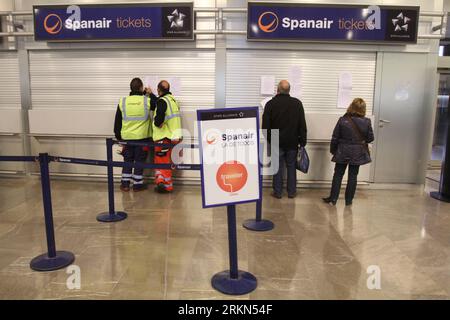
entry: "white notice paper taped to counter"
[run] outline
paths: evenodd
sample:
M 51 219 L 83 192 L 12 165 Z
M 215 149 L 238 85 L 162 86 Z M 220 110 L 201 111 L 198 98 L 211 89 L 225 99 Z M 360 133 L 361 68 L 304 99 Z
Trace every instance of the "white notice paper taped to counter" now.
M 348 72 L 342 72 L 340 73 L 339 82 L 339 87 L 345 89 L 352 89 L 352 73 Z
M 148 87 L 151 88 L 152 92 L 157 95 L 157 86 L 159 82 L 159 80 L 158 76 L 145 76 L 144 81 L 144 87 Z
M 292 66 L 289 68 L 288 79 L 291 87 L 290 94 L 290 95 L 299 99 L 301 99 L 302 91 L 302 87 L 301 83 L 302 77 L 302 70 L 300 66 Z
M 342 89 L 340 88 L 338 92 L 338 108 L 348 108 L 348 107 L 352 101 L 351 94 L 352 96 L 352 90 L 350 89 Z
M 181 94 L 181 79 L 178 77 L 169 77 L 171 78 L 167 78 L 167 80 L 169 83 L 170 87 L 170 91 L 175 97 Z
M 348 72 L 341 72 L 339 76 L 337 107 L 340 108 L 347 108 L 350 104 L 352 101 L 352 73 Z
M 261 82 L 260 91 L 261 95 L 271 95 L 271 97 L 274 93 L 275 81 L 275 76 L 271 75 L 264 75 L 262 76 L 261 77 Z

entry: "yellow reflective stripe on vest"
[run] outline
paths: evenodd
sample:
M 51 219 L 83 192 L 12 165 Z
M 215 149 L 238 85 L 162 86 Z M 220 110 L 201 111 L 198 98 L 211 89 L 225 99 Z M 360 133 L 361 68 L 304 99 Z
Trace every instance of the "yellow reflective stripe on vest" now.
M 128 121 L 145 121 L 148 119 L 149 115 L 148 101 L 148 97 L 144 95 L 144 106 L 143 104 L 144 110 L 144 116 L 140 117 L 128 117 L 126 111 L 126 97 L 123 97 L 122 100 L 122 106 L 123 116 L 123 120 Z
M 169 98 L 170 97 L 165 96 L 160 98 L 166 102 L 167 107 L 170 109 L 170 113 L 171 114 L 167 115 L 167 109 L 166 111 L 166 115 L 164 121 L 167 121 L 173 118 L 177 117 L 181 117 L 181 115 L 178 109 L 176 113 L 173 112 L 172 103 Z M 177 102 L 172 98 L 174 100 L 175 104 Z
M 166 116 L 164 120 L 165 121 L 167 121 L 173 118 L 180 117 L 182 116 L 179 114 L 173 114 L 169 116 Z
M 169 94 L 159 98 L 165 102 L 167 107 L 165 111 L 164 124 L 160 127 L 155 126 L 153 121 L 153 139 L 156 141 L 166 138 L 171 139 L 179 139 L 181 136 L 179 132 L 181 129 L 181 117 L 178 104 L 172 95 Z

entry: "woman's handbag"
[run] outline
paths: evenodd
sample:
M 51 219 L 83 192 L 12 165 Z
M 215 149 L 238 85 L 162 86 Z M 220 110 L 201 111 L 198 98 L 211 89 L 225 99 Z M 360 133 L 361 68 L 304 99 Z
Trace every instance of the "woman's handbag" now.
M 306 174 L 308 172 L 309 166 L 310 160 L 309 162 L 309 157 L 304 147 L 300 146 L 298 152 L 297 151 L 296 169 Z
M 361 140 L 370 158 L 370 155 L 371 157 L 369 147 L 364 138 L 359 128 L 355 123 L 351 117 L 352 116 L 347 116 L 347 117 L 352 125 L 354 127 L 355 131 Z

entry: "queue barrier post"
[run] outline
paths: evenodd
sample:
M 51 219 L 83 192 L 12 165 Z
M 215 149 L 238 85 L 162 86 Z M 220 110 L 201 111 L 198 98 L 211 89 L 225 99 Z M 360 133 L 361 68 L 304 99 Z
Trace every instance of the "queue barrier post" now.
M 225 294 L 234 295 L 241 295 L 249 293 L 256 289 L 257 285 L 257 279 L 253 274 L 238 269 L 237 243 L 236 220 L 236 210 L 235 205 L 227 205 L 228 230 L 229 250 L 229 257 L 230 269 L 217 273 L 212 277 L 211 282 L 213 288 Z
M 262 219 L 262 204 L 263 190 L 262 185 L 263 181 L 263 168 L 260 162 L 260 170 L 259 183 L 260 199 L 256 201 L 256 219 L 249 219 L 244 221 L 243 226 L 245 228 L 252 231 L 269 231 L 275 228 L 275 224 L 271 221 L 266 219 Z
M 31 260 L 30 265 L 31 269 L 38 271 L 51 271 L 60 269 L 72 264 L 75 259 L 73 253 L 66 251 L 57 251 L 56 248 L 54 230 L 51 196 L 49 169 L 49 165 L 50 159 L 48 153 L 40 153 L 39 155 L 41 178 L 42 191 L 44 212 L 46 232 L 47 244 L 48 252 L 38 256 Z
M 113 157 L 112 152 L 113 140 L 110 138 L 106 139 L 107 157 L 107 167 L 108 189 L 108 197 L 109 211 L 100 213 L 97 217 L 97 221 L 102 222 L 117 222 L 123 220 L 127 218 L 127 213 L 122 211 L 115 211 L 114 194 L 114 188 L 113 169 L 114 165 L 113 164 Z

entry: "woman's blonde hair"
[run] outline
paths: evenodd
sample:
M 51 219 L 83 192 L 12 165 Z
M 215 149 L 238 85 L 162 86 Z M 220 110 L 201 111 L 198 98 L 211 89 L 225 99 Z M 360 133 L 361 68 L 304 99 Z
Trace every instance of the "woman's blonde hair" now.
M 347 109 L 347 114 L 361 117 L 365 117 L 366 113 L 366 105 L 365 101 L 361 98 L 355 98 L 352 102 Z

